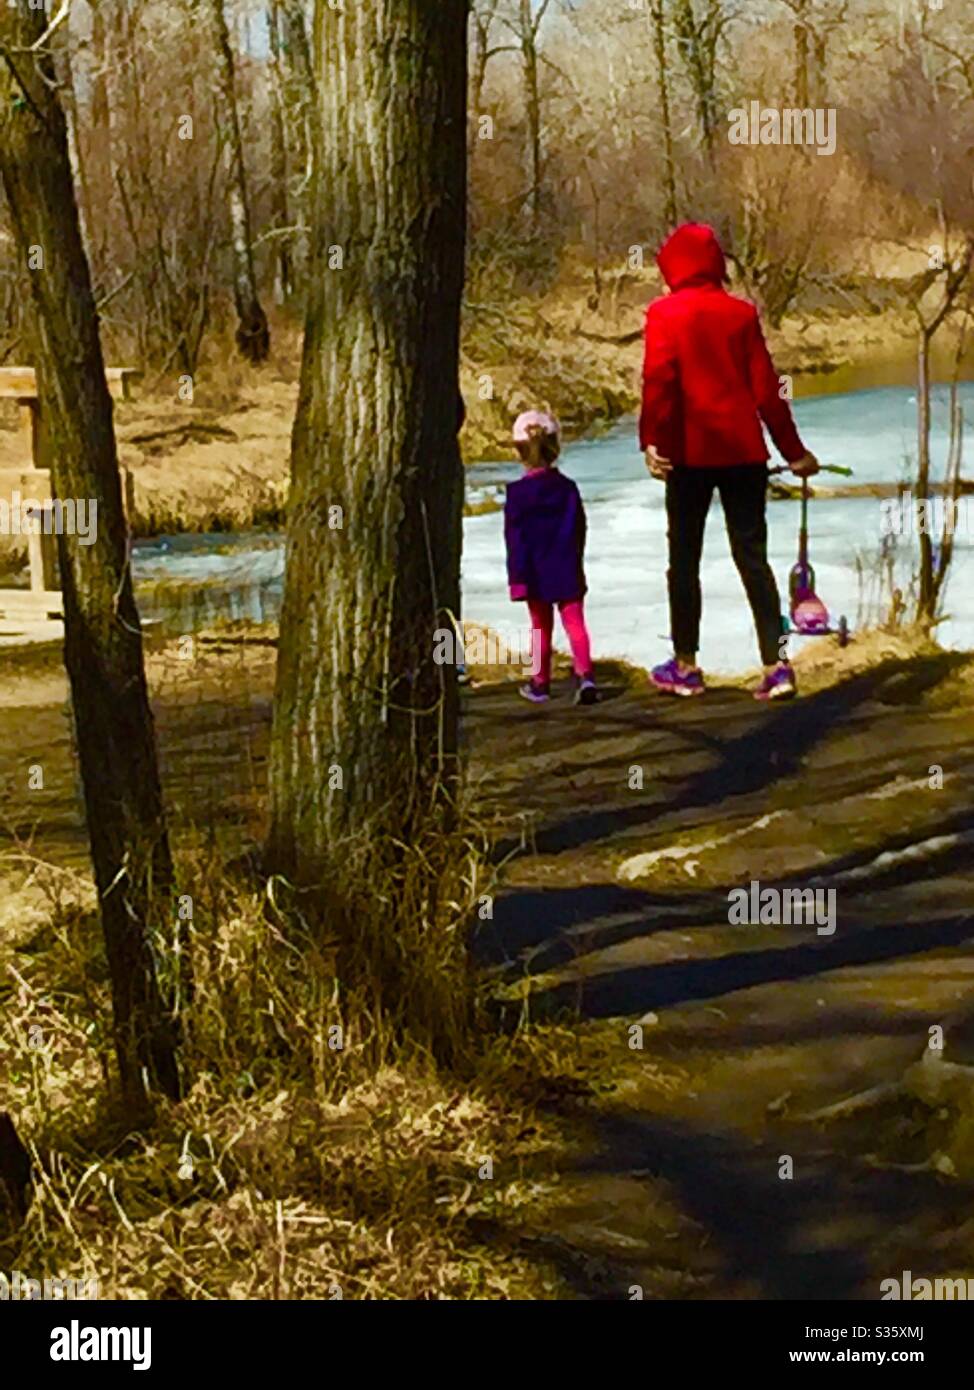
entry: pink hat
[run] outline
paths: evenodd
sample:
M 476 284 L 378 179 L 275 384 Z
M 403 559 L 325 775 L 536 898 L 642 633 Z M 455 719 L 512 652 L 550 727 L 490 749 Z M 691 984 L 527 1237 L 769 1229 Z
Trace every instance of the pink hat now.
M 533 410 L 529 410 L 519 415 L 514 423 L 513 432 L 514 443 L 527 442 L 536 431 L 544 435 L 560 438 L 560 427 L 556 418 L 548 412 Z

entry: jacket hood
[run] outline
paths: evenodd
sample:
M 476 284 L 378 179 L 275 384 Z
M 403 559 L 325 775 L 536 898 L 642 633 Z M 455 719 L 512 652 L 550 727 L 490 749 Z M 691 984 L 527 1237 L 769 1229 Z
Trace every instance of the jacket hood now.
M 680 226 L 668 237 L 657 255 L 657 264 L 666 283 L 672 291 L 693 284 L 722 284 L 727 278 L 726 261 L 715 232 L 706 224 L 688 223 Z

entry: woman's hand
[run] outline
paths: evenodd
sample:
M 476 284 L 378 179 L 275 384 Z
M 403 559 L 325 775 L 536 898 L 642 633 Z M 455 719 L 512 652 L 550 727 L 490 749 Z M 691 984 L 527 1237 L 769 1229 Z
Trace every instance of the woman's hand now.
M 673 468 L 672 462 L 658 454 L 656 447 L 650 444 L 645 451 L 645 462 L 650 475 L 660 481 L 666 481 Z
M 794 475 L 804 478 L 812 476 L 820 471 L 820 463 L 813 453 L 806 451 L 802 458 L 789 465 L 790 469 Z

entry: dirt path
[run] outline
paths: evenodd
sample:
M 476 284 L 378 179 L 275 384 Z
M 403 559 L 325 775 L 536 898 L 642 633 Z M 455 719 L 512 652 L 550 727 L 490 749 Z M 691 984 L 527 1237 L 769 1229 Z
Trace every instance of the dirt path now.
M 817 689 L 794 704 L 763 709 L 739 689 L 712 690 L 704 701 L 680 702 L 625 688 L 594 710 L 520 708 L 509 687 L 482 691 L 472 705 L 470 736 L 490 782 L 510 810 L 537 815 L 534 850 L 511 861 L 493 919 L 478 938 L 481 955 L 532 1015 L 573 1008 L 592 1021 L 578 1045 L 602 1049 L 618 1085 L 591 1117 L 592 1147 L 564 1177 L 557 1229 L 546 1232 L 581 1293 L 625 1297 L 632 1283 L 659 1297 L 877 1298 L 884 1277 L 974 1273 L 970 1186 L 928 1170 L 901 1170 L 930 1157 L 924 1132 L 898 1100 L 839 1123 L 810 1122 L 810 1113 L 899 1076 L 927 1045 L 928 1031 L 974 1000 L 974 719 L 970 716 L 971 663 L 945 654 L 884 662 L 857 673 L 826 672 Z M 730 925 L 727 892 L 755 879 L 764 886 L 835 888 L 836 928 Z M 629 1029 L 642 1018 L 642 1050 L 632 1049 Z M 779 1177 L 786 1155 L 793 1162 L 793 1179 Z
M 574 1016 L 580 1057 L 606 1072 L 606 1095 L 581 1111 L 588 1137 L 565 1172 L 535 1176 L 557 1199 L 557 1214 L 533 1234 L 579 1296 L 622 1297 L 636 1283 L 650 1296 L 877 1298 L 879 1279 L 900 1274 L 974 1274 L 971 1186 L 933 1171 L 896 1168 L 929 1159 L 927 1135 L 901 1105 L 871 1108 L 841 1124 L 811 1122 L 811 1112 L 899 1076 L 926 1044 L 928 1026 L 944 1023 L 974 996 L 974 853 L 974 661 L 947 654 L 891 657 L 858 670 L 854 651 L 837 668 L 813 672 L 795 704 L 762 708 L 741 689 L 713 688 L 703 701 L 666 702 L 622 670 L 602 669 L 608 699 L 593 710 L 575 710 L 563 697 L 541 711 L 519 702 L 510 683 L 484 686 L 466 694 L 464 727 L 484 815 L 503 826 L 505 865 L 493 919 L 478 928 L 476 952 L 513 1009 Z M 167 796 L 179 816 L 238 842 L 259 833 L 273 673 L 273 648 L 201 644 L 188 662 L 168 648 L 149 660 Z M 20 845 L 53 862 L 85 867 L 86 856 L 63 674 L 55 657 L 40 655 L 5 669 L 0 700 L 0 849 L 12 874 Z M 727 892 L 754 879 L 767 886 L 835 888 L 836 928 L 730 925 Z M 28 768 L 43 764 L 44 789 L 27 792 Z M 632 1024 L 642 1021 L 642 1048 L 632 1048 Z M 779 1178 L 783 1155 L 793 1161 L 794 1178 Z

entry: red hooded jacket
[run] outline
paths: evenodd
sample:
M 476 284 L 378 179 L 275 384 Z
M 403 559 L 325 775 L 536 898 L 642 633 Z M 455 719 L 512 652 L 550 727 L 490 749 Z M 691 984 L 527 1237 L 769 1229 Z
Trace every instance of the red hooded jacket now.
M 671 293 L 650 303 L 646 314 L 642 406 L 639 429 L 641 449 L 653 445 L 662 457 L 690 467 L 723 466 L 767 461 L 769 455 L 762 430 L 762 421 L 781 455 L 789 463 L 799 460 L 805 452 L 764 340 L 756 306 L 725 291 L 726 263 L 716 235 L 708 225 L 689 223 L 678 228 L 661 248 L 656 261 Z

